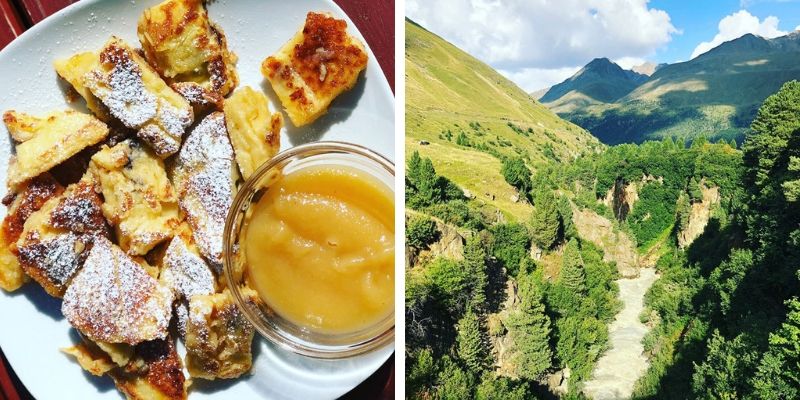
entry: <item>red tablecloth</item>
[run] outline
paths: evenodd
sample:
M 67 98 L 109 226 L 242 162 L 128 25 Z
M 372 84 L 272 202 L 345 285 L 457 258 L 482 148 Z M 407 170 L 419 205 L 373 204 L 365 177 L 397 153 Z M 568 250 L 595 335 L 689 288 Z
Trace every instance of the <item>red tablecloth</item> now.
M 334 0 L 348 15 L 365 38 L 376 57 L 393 91 L 394 91 L 394 30 L 395 24 L 394 15 L 394 0 Z M 0 50 L 29 27 L 77 0 L 0 0 Z M 345 397 L 345 399 L 379 399 L 383 400 L 394 399 L 394 356 L 392 356 L 379 370 Z M 0 400 L 32 399 L 31 395 L 19 381 L 0 350 Z

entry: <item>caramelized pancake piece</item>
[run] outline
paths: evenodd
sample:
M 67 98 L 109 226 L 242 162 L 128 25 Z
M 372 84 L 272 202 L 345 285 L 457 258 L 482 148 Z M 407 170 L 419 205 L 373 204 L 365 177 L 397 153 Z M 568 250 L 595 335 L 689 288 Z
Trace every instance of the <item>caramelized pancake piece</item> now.
M 69 110 L 53 112 L 42 117 L 38 117 L 10 110 L 4 113 L 3 119 L 12 137 L 19 142 L 16 146 L 16 153 L 10 163 L 8 170 L 8 185 L 13 189 L 18 188 L 20 184 L 47 171 L 76 154 L 85 148 L 100 142 L 108 135 L 109 129 L 104 123 L 90 115 Z
M 50 199 L 37 211 L 31 214 L 25 223 L 24 228 L 17 243 L 17 250 L 19 262 L 25 273 L 36 281 L 52 296 L 61 297 L 75 274 L 83 263 L 88 249 L 98 237 L 107 237 L 109 233 L 100 208 L 101 200 L 95 190 L 95 182 L 88 176 L 75 184 L 69 186 L 62 195 Z
M 54 63 L 55 70 L 60 77 L 70 83 L 77 93 L 83 97 L 86 102 L 87 107 L 96 117 L 105 122 L 111 121 L 112 117 L 108 109 L 91 91 L 84 83 L 83 78 L 99 66 L 99 59 L 96 53 L 90 52 L 83 52 L 75 55 L 67 59 L 57 60 Z
M 64 353 L 74 356 L 81 367 L 88 372 L 96 376 L 110 375 L 119 390 L 129 399 L 143 400 L 158 399 L 185 399 L 187 395 L 186 391 L 188 384 L 183 373 L 183 367 L 171 338 L 161 339 L 145 342 L 135 346 L 123 345 L 109 345 L 82 337 L 82 342 L 72 347 L 61 349 Z
M 109 355 L 92 343 L 79 343 L 74 346 L 66 348 L 62 348 L 61 351 L 74 357 L 80 366 L 89 373 L 95 376 L 102 376 L 115 368 L 115 364 Z
M 113 369 L 110 374 L 119 390 L 124 393 L 129 400 L 179 400 L 187 398 L 187 389 L 188 383 L 183 373 L 183 366 L 171 338 L 167 337 L 166 339 L 143 342 L 135 347 L 133 359 L 124 367 Z
M 105 200 L 102 209 L 105 216 L 116 230 L 120 246 L 129 254 L 140 255 L 145 254 L 158 244 L 172 237 L 174 228 L 178 225 L 179 219 L 176 193 L 166 174 L 163 161 L 135 140 L 126 140 L 110 148 L 105 146 L 92 157 L 89 169 L 98 178 Z
M 31 214 L 41 208 L 47 200 L 61 194 L 64 189 L 47 172 L 23 184 L 18 193 L 7 196 L 3 201 L 7 208 L 7 213 L 0 228 L 0 288 L 10 292 L 19 288 L 27 280 L 27 276 L 22 269 L 16 255 L 16 243 L 24 228 L 24 224 Z
M 235 153 L 235 158 L 242 176 L 246 179 L 261 165 L 277 154 L 280 148 L 280 131 L 283 125 L 283 121 L 280 113 L 270 114 L 268 107 L 268 101 L 264 93 L 247 86 L 238 90 L 224 102 L 224 110 L 226 125 Z
M 367 54 L 363 44 L 356 38 L 347 33 L 346 21 L 334 19 L 331 15 L 309 12 L 307 16 L 305 26 L 275 54 L 264 60 L 261 67 L 262 74 L 268 79 L 294 125 L 299 127 L 311 123 L 325 113 L 335 97 L 354 86 L 361 71 L 365 69 L 367 64 Z
M 177 158 L 173 178 L 178 194 L 180 207 L 193 231 L 193 236 L 201 253 L 215 269 L 217 273 L 221 273 L 223 232 L 226 217 L 235 193 L 235 183 L 238 177 L 233 158 L 233 151 L 227 132 L 223 112 L 214 112 L 205 118 L 188 136 Z
M 223 98 L 238 84 L 238 78 L 235 68 L 236 56 L 228 50 L 227 44 L 223 31 L 209 20 L 206 8 L 202 0 L 167 0 L 144 11 L 138 23 L 138 35 L 148 62 L 180 93 L 192 104 L 197 105 L 215 104 L 221 108 Z
M 221 293 L 210 295 L 196 295 L 191 298 L 186 333 L 186 364 L 191 377 L 213 380 L 217 378 L 227 379 L 239 377 L 250 370 L 252 365 L 252 355 L 251 351 L 254 329 L 241 312 L 227 289 Z M 249 301 L 256 302 L 258 298 L 256 292 L 245 288 L 241 294 Z
M 83 267 L 73 279 L 64 296 L 62 312 L 73 327 L 91 340 L 112 343 L 138 344 L 142 342 L 166 337 L 174 295 L 170 289 L 163 286 L 146 272 L 144 268 L 107 239 L 101 237 L 96 239 Z
M 162 263 L 162 270 L 159 280 L 166 286 L 172 289 L 179 301 L 175 306 L 175 311 L 177 318 L 177 326 L 181 337 L 185 337 L 186 323 L 186 318 L 188 314 L 188 302 L 191 297 L 198 294 L 213 294 L 216 290 L 216 282 L 213 272 L 200 255 L 194 244 L 189 240 L 181 236 L 175 236 L 171 241 L 165 253 Z
M 76 78 L 77 74 L 61 73 L 68 81 L 78 81 L 72 84 L 79 93 L 96 97 L 108 110 L 109 114 L 120 121 L 125 127 L 136 130 L 138 137 L 149 145 L 159 157 L 165 158 L 179 150 L 182 136 L 185 130 L 193 122 L 193 112 L 189 103 L 179 94 L 169 87 L 152 67 L 124 41 L 113 36 L 98 53 L 81 53 L 66 60 L 56 61 L 56 70 L 62 70 L 74 65 L 80 65 L 81 71 L 89 70 Z M 93 98 L 85 96 L 88 104 L 94 102 Z

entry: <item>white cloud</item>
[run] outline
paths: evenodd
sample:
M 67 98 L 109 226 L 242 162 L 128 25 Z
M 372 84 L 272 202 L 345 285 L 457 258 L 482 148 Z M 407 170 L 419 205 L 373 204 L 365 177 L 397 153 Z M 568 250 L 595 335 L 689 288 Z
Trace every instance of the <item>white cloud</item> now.
M 473 55 L 497 68 L 514 73 L 524 73 L 523 69 L 541 69 L 572 68 L 586 63 L 596 57 L 622 58 L 627 57 L 646 57 L 654 54 L 655 50 L 667 44 L 678 30 L 671 24 L 669 15 L 664 11 L 648 7 L 648 0 L 492 0 L 406 0 L 406 13 L 412 19 Z
M 800 30 L 800 25 L 799 25 L 793 30 L 797 31 Z
M 563 67 L 561 68 L 544 69 L 538 68 L 523 68 L 513 71 L 497 70 L 503 75 L 514 82 L 526 92 L 531 93 L 538 90 L 552 86 L 565 80 L 577 72 L 582 67 Z
M 710 42 L 701 42 L 694 50 L 691 56 L 692 59 L 710 50 L 726 41 L 732 40 L 740 37 L 745 34 L 750 33 L 767 38 L 772 38 L 784 35 L 787 33 L 778 29 L 779 19 L 774 16 L 769 16 L 760 21 L 758 17 L 751 15 L 747 10 L 742 10 L 722 18 L 719 23 L 718 32 Z
M 630 69 L 637 66 L 644 64 L 647 60 L 643 58 L 637 57 L 623 57 L 612 60 L 617 64 L 624 69 Z

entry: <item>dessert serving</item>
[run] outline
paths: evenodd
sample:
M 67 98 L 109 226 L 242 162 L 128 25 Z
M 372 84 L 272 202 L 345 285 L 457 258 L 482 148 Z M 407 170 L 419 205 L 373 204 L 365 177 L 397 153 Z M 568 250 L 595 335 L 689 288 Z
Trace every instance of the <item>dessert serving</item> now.
M 242 242 L 253 256 L 250 280 L 231 282 L 225 274 L 225 257 L 239 257 L 238 249 L 226 250 L 225 228 L 236 196 L 263 165 L 280 156 L 284 111 L 294 126 L 309 125 L 325 112 L 337 96 L 354 86 L 368 61 L 365 45 L 347 32 L 347 23 L 325 12 L 308 12 L 301 32 L 279 31 L 288 42 L 271 57 L 267 51 L 245 60 L 268 60 L 244 66 L 229 46 L 228 39 L 203 0 L 168 0 L 148 6 L 137 19 L 113 26 L 120 31 L 133 28 L 138 42 L 124 39 L 126 33 L 111 31 L 103 45 L 51 58 L 52 68 L 60 79 L 51 86 L 78 110 L 54 108 L 46 112 L 23 103 L 6 109 L 2 118 L 14 146 L 14 154 L 9 157 L 5 217 L 0 228 L 0 288 L 9 293 L 36 284 L 59 304 L 59 316 L 74 329 L 73 344 L 42 342 L 40 347 L 51 346 L 53 358 L 66 355 L 89 374 L 107 378 L 128 399 L 186 399 L 200 381 L 233 380 L 252 374 L 259 352 L 253 350 L 257 328 L 243 308 L 268 308 L 306 329 L 344 333 L 393 319 L 394 254 L 393 195 L 389 187 L 354 169 L 321 166 L 301 173 L 286 173 L 280 168 L 271 171 L 270 185 L 256 209 L 250 242 Z M 262 81 L 239 87 L 243 67 L 264 73 Z M 302 292 L 275 292 L 275 288 L 302 288 Z M 312 242 L 317 247 L 309 253 L 301 249 Z M 288 229 L 272 230 L 274 220 Z M 270 95 L 281 103 L 270 105 Z

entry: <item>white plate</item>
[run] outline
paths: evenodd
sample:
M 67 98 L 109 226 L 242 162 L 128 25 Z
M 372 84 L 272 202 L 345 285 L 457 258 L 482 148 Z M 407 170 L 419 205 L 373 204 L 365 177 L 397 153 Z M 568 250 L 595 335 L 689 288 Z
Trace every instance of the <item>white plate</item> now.
M 35 114 L 66 107 L 81 108 L 83 102 L 67 103 L 52 66 L 52 60 L 81 51 L 98 49 L 113 33 L 137 47 L 136 24 L 143 9 L 160 1 L 85 0 L 74 4 L 36 25 L 0 52 L 0 111 L 14 109 Z M 37 399 L 117 399 L 121 398 L 108 377 L 96 378 L 86 373 L 71 359 L 57 350 L 77 342 L 76 335 L 60 312 L 60 300 L 50 298 L 36 283 L 30 283 L 11 295 L 0 290 L 0 346 L 23 383 Z M 285 352 L 259 338 L 254 346 L 255 362 L 253 374 L 242 379 L 209 383 L 195 380 L 190 393 L 190 399 L 214 398 L 239 399 L 263 398 L 274 399 L 331 399 L 340 396 L 359 384 L 380 366 L 394 350 L 389 346 L 372 354 L 343 361 L 324 361 L 311 359 Z M 271 98 L 273 110 L 278 102 L 259 71 L 261 60 L 276 50 L 302 26 L 307 11 L 328 11 L 348 22 L 350 32 L 361 37 L 354 25 L 338 6 L 328 0 L 216 0 L 209 5 L 210 17 L 224 28 L 232 49 L 240 56 L 237 66 L 242 86 L 247 85 L 264 89 Z M 282 149 L 317 139 L 348 141 L 366 146 L 394 160 L 394 97 L 371 50 L 368 66 L 355 88 L 335 101 L 328 114 L 307 128 L 299 129 L 289 126 L 281 136 Z M 0 176 L 4 183 L 7 175 L 7 162 L 13 146 L 3 125 L 0 129 Z M 0 217 L 5 215 L 5 208 L 0 206 Z

